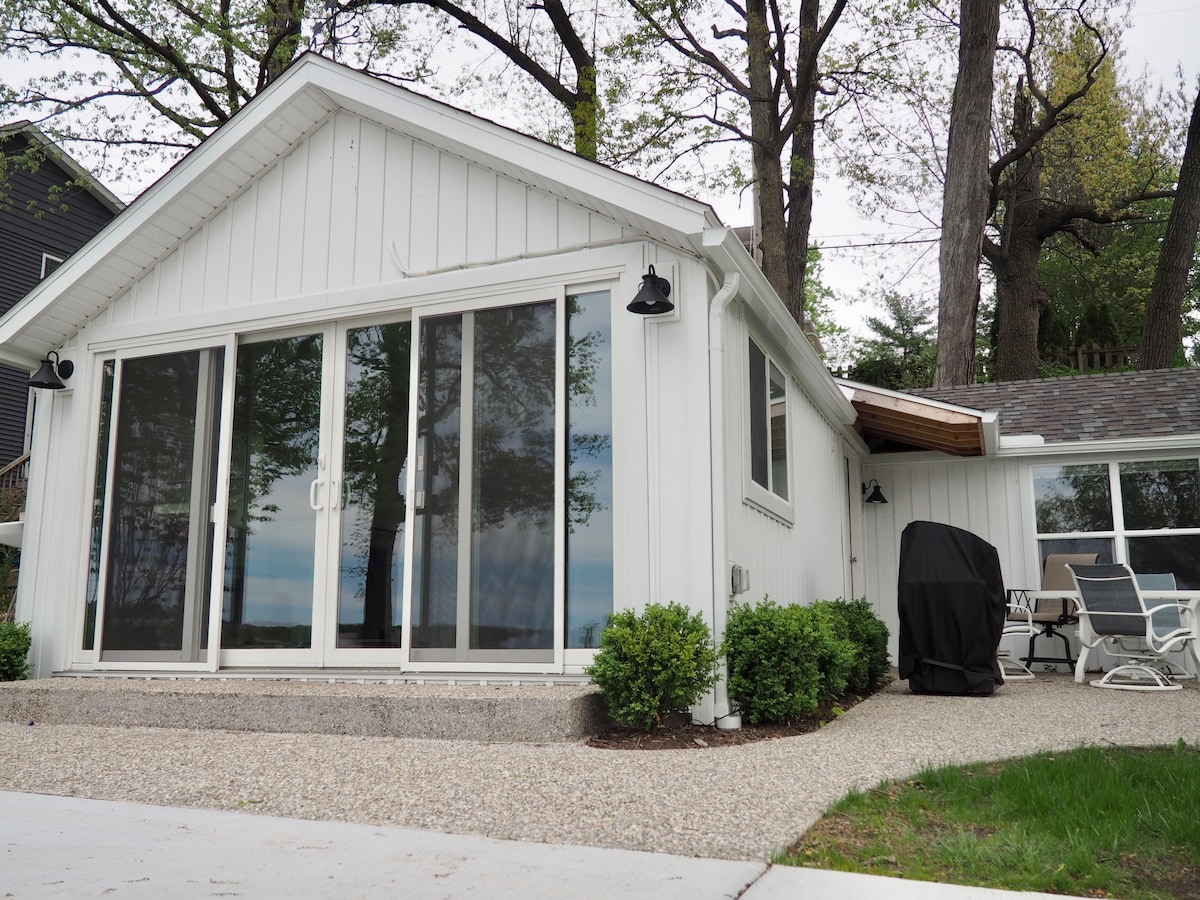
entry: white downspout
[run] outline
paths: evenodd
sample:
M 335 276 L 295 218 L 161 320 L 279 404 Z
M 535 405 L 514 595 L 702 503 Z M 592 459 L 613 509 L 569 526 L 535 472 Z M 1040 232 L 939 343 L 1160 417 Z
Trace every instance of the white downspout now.
M 725 311 L 736 295 L 740 285 L 740 274 L 726 271 L 724 284 L 712 298 L 709 315 L 709 369 L 711 493 L 712 503 L 713 621 L 714 639 L 723 640 L 727 622 L 728 598 L 731 592 L 731 576 L 727 555 L 726 532 L 726 480 L 724 453 L 723 319 Z M 741 715 L 731 712 L 727 683 L 728 669 L 722 665 L 722 677 L 714 689 L 714 712 L 716 726 L 721 729 L 736 729 L 742 726 Z

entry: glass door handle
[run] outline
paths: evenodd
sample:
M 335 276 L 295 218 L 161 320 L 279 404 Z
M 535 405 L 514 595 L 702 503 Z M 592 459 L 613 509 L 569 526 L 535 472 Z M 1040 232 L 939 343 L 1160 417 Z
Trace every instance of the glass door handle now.
M 340 485 L 338 479 L 332 479 L 330 483 L 330 501 L 331 509 L 335 510 L 339 508 L 342 499 Z
M 314 479 L 310 485 L 310 493 L 309 497 L 310 503 L 310 508 L 314 511 L 320 511 L 323 507 L 318 498 L 318 491 L 322 481 L 319 479 Z

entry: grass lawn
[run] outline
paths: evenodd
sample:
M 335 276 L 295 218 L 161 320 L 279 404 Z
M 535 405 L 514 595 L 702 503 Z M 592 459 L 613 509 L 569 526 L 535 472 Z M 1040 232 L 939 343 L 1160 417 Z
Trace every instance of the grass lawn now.
M 986 764 L 929 769 L 915 778 L 852 794 L 833 806 L 815 827 L 774 861 L 778 863 L 1006 889 L 1141 900 L 1200 897 L 1200 751 L 1181 742 L 1172 748 L 1087 748 Z

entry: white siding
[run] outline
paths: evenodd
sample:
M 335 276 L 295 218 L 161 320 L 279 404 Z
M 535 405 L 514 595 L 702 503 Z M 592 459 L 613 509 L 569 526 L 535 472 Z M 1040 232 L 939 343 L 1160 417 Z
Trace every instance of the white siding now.
M 102 325 L 132 325 L 216 310 L 241 308 L 352 287 L 371 285 L 442 269 L 614 239 L 623 231 L 610 220 L 343 111 L 329 120 L 217 210 L 179 246 L 139 277 L 136 289 L 123 293 L 95 320 Z
M 924 520 L 952 525 L 975 533 L 997 548 L 1006 586 L 1027 585 L 1031 554 L 1037 552 L 1030 541 L 1023 540 L 1021 523 L 1020 464 L 1012 459 L 921 460 L 910 462 L 885 462 L 870 458 L 863 463 L 863 479 L 877 479 L 888 503 L 865 505 L 862 516 L 868 595 L 891 631 L 891 651 L 895 659 L 898 643 L 897 582 L 901 533 L 911 521 Z
M 740 314 L 726 317 L 724 341 L 726 493 L 728 562 L 749 568 L 749 591 L 734 599 L 752 604 L 767 596 L 781 604 L 848 598 L 852 591 L 846 577 L 852 549 L 846 546 L 843 524 L 847 514 L 846 462 L 842 434 L 823 417 L 803 391 L 792 373 L 788 373 L 788 445 L 793 522 L 786 522 L 747 501 L 745 489 L 749 476 L 749 427 L 746 412 L 748 393 L 747 339 L 751 336 L 782 369 L 781 355 L 772 353 L 770 337 L 754 329 Z

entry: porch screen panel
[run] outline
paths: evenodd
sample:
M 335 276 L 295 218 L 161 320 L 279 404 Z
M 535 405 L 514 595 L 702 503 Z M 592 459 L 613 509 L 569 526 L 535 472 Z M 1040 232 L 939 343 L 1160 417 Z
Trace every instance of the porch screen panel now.
M 223 648 L 305 648 L 311 646 L 315 544 L 315 515 L 310 504 L 310 488 L 319 475 L 318 461 L 323 357 L 322 335 L 308 335 L 239 346 L 236 376 L 225 591 L 222 627 Z
M 462 315 L 423 321 L 421 328 L 421 355 L 422 375 L 419 387 L 418 456 L 418 493 L 414 564 L 412 641 L 414 648 L 455 648 L 457 631 L 459 531 L 459 481 L 461 434 L 461 403 Z
M 556 321 L 554 301 L 476 312 L 474 318 L 471 603 L 470 649 L 552 649 L 554 644 L 555 476 Z
M 404 572 L 405 486 L 408 442 L 411 323 L 404 322 L 353 329 L 347 334 L 347 347 L 342 512 L 337 646 L 342 647 L 399 647 L 401 642 L 402 608 L 401 597 Z
M 212 495 L 215 464 L 212 424 L 218 417 L 221 350 L 174 353 L 124 361 L 122 366 L 110 502 L 102 655 L 106 658 L 129 651 L 179 654 L 185 660 L 199 658 L 207 602 L 212 541 L 207 502 Z
M 599 635 L 613 609 L 613 481 L 611 303 L 609 291 L 568 296 L 567 370 L 569 419 L 567 429 L 566 642 L 567 648 L 598 648 Z

